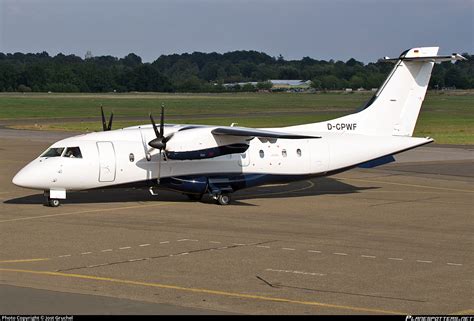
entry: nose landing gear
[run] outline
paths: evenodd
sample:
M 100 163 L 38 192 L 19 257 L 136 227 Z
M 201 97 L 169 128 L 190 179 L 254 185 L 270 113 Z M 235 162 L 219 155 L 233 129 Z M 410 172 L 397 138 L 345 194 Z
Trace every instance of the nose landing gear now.
M 52 207 L 56 207 L 60 206 L 60 199 L 65 199 L 66 197 L 66 191 L 64 190 L 49 190 L 44 191 L 44 201 L 45 199 L 44 205 L 47 206 Z
M 47 201 L 47 206 L 52 207 L 56 207 L 60 206 L 60 200 L 58 199 L 54 199 L 48 198 Z

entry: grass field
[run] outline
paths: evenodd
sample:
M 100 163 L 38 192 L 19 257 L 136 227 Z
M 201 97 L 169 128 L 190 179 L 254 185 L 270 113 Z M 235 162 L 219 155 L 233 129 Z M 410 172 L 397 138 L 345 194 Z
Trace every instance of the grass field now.
M 228 125 L 236 121 L 240 126 L 259 127 L 274 127 L 322 121 L 354 112 L 370 98 L 373 93 L 353 93 L 289 94 L 285 93 L 261 94 L 257 93 L 227 94 L 142 94 L 0 94 L 0 121 L 5 124 L 14 123 L 14 128 L 31 128 L 47 130 L 62 130 L 89 131 L 100 130 L 99 107 L 102 103 L 107 113 L 113 111 L 119 118 L 114 121 L 114 128 L 142 124 L 151 111 L 158 117 L 161 103 L 165 103 L 168 123 L 188 123 Z M 474 144 L 474 92 L 461 92 L 441 93 L 429 92 L 424 102 L 422 110 L 415 132 L 416 136 L 432 136 L 438 143 L 455 144 Z M 54 121 L 55 118 L 68 118 L 61 122 Z

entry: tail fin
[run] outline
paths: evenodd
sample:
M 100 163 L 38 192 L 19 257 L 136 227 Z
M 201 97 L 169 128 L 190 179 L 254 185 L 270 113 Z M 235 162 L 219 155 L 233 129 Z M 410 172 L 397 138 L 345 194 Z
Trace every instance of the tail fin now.
M 437 57 L 438 47 L 424 47 L 426 48 L 411 49 L 404 52 L 397 60 L 393 69 L 385 81 L 374 96 L 372 100 L 364 110 L 360 112 L 360 125 L 357 126 L 366 134 L 408 136 L 412 136 L 421 107 L 423 101 L 426 93 L 434 63 L 439 58 Z
M 402 136 L 412 136 L 423 100 L 425 96 L 434 63 L 442 61 L 461 60 L 466 58 L 456 54 L 449 56 L 437 56 L 439 47 L 423 47 L 408 50 L 402 53 L 399 58 L 393 59 L 388 58 L 384 60 L 395 62 L 395 66 L 385 81 L 372 98 L 360 112 L 323 123 L 313 124 L 304 129 L 359 133 L 360 134 L 383 136 L 389 135 Z

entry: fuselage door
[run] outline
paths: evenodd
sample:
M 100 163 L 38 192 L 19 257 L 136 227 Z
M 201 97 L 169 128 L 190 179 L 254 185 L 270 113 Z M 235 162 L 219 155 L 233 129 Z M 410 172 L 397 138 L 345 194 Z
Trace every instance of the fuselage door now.
M 100 168 L 99 171 L 99 182 L 112 182 L 115 180 L 116 172 L 116 159 L 114 147 L 112 142 L 97 142 L 97 148 L 98 146 Z

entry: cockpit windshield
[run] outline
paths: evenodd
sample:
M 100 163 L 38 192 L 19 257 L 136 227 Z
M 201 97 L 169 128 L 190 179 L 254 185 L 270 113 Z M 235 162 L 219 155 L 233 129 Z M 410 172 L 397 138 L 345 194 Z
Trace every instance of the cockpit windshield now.
M 76 158 L 82 158 L 82 155 L 79 147 L 68 147 L 65 152 L 63 156 L 63 157 Z
M 64 147 L 57 147 L 53 148 L 50 148 L 44 152 L 44 153 L 39 156 L 41 157 L 60 157 L 62 154 L 64 150 Z

